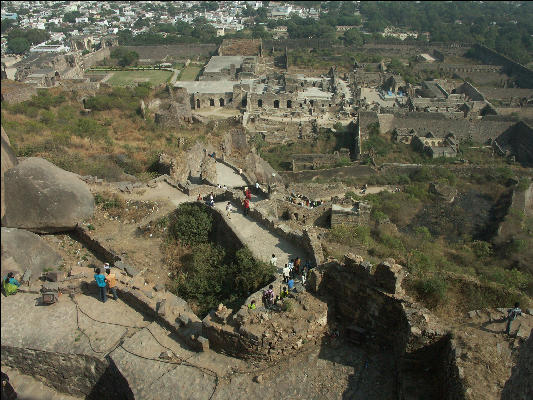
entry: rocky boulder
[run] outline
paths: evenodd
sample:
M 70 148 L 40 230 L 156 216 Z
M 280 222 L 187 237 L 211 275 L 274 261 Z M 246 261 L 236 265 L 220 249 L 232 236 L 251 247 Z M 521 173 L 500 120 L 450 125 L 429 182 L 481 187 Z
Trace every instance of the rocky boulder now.
M 1 218 L 3 218 L 5 214 L 5 196 L 4 175 L 6 171 L 13 167 L 18 163 L 16 155 L 10 145 L 9 138 L 5 132 L 3 127 L 1 127 Z
M 31 232 L 25 230 L 13 228 L 7 228 L 1 227 L 1 272 L 3 277 L 7 270 L 15 271 L 22 274 L 28 269 L 32 271 L 31 275 L 34 280 L 40 277 L 44 269 L 57 269 L 63 262 L 62 257 L 39 236 Z
M 217 174 L 216 161 L 211 157 L 205 156 L 202 162 L 201 169 L 201 178 L 202 182 L 208 184 L 213 185 L 217 185 Z
M 5 177 L 5 214 L 2 220 L 4 227 L 20 228 L 42 233 L 46 233 L 73 230 L 80 221 L 92 216 L 94 212 L 94 199 L 87 185 L 75 174 L 64 170 L 41 158 L 30 157 L 24 160 L 6 172 Z
M 249 153 L 245 160 L 245 171 L 249 174 L 251 179 L 264 185 L 280 184 L 282 183 L 282 179 L 278 173 L 272 168 L 268 162 L 263 159 L 258 155 L 254 153 Z

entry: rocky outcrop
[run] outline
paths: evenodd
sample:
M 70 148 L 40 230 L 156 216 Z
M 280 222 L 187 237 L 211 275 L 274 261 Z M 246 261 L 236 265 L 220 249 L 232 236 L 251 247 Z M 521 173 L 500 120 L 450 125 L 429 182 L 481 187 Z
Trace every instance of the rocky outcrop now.
M 528 340 L 521 345 L 518 361 L 515 367 L 513 368 L 511 376 L 506 383 L 502 392 L 501 400 L 522 400 L 531 399 L 533 395 L 533 332 L 532 330 Z
M 244 169 L 253 181 L 258 182 L 265 185 L 280 184 L 282 183 L 282 179 L 278 173 L 271 167 L 269 163 L 256 154 L 251 153 L 246 156 Z
M 12 148 L 11 148 L 9 139 L 3 127 L 1 127 L 1 218 L 3 218 L 5 214 L 5 198 L 4 175 L 6 171 L 13 167 L 18 163 L 16 155 Z
M 217 172 L 216 163 L 215 159 L 206 155 L 203 160 L 201 166 L 201 178 L 202 182 L 208 184 L 213 185 L 217 185 Z
M 1 227 L 1 244 L 2 276 L 9 270 L 23 274 L 27 269 L 31 270 L 32 281 L 41 276 L 43 270 L 51 268 L 56 269 L 63 263 L 61 256 L 42 239 L 37 235 L 31 232 L 25 230 L 13 228 L 7 228 Z
M 47 233 L 73 230 L 80 221 L 92 216 L 94 211 L 94 199 L 87 186 L 77 175 L 59 168 L 44 159 L 31 157 L 26 159 L 5 173 L 5 200 L 6 210 L 3 220 L 3 225 L 8 227 L 25 229 L 41 233 Z

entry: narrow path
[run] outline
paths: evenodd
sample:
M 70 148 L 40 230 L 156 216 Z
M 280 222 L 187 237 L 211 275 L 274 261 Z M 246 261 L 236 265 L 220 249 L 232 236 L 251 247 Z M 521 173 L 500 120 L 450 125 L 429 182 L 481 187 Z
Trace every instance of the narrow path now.
M 239 237 L 249 248 L 256 257 L 263 261 L 269 262 L 273 253 L 277 258 L 278 273 L 281 273 L 283 266 L 288 262 L 290 258 L 296 258 L 297 255 L 305 261 L 305 252 L 286 240 L 278 237 L 273 234 L 257 222 L 243 214 L 241 210 L 232 211 L 230 219 L 227 217 L 225 209 L 227 202 L 215 203 L 215 208 L 219 210 L 228 224 L 236 233 Z
M 223 186 L 225 185 L 230 188 L 246 186 L 246 183 L 243 178 L 230 167 L 220 162 L 216 162 L 217 180 L 217 184 Z

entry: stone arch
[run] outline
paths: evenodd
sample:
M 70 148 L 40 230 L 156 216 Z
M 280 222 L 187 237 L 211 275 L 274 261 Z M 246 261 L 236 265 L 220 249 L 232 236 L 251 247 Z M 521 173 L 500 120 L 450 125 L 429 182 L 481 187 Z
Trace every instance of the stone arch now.
M 275 109 L 279 108 L 280 104 L 279 100 L 275 99 L 277 100 L 274 100 L 274 108 L 277 108 Z
M 220 107 L 223 107 L 225 104 L 224 98 L 219 98 L 219 103 Z
M 287 108 L 292 108 L 292 100 L 287 100 Z
M 259 108 L 262 108 L 263 107 L 263 103 L 262 99 L 258 99 L 258 100 L 257 104 Z
M 200 107 L 200 99 L 196 99 L 196 108 L 199 109 Z
M 60 73 L 57 71 L 56 70 L 54 75 L 56 79 L 60 79 Z
M 215 100 L 211 98 L 209 100 L 209 105 L 211 106 L 215 106 Z

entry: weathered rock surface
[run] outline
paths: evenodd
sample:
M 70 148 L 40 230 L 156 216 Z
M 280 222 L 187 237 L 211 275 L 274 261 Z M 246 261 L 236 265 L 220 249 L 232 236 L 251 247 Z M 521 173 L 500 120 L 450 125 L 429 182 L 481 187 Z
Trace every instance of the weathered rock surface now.
M 3 127 L 1 127 L 1 218 L 3 218 L 5 214 L 5 196 L 4 175 L 6 171 L 13 167 L 18 163 L 16 155 L 10 145 L 9 139 Z
M 203 182 L 212 185 L 217 185 L 217 173 L 216 162 L 213 158 L 206 155 L 202 161 L 201 170 L 201 178 Z
M 2 225 L 9 227 L 26 229 L 36 232 L 47 233 L 72 230 L 81 221 L 92 216 L 94 211 L 94 199 L 87 186 L 77 175 L 59 168 L 44 159 L 31 157 L 21 162 L 16 166 L 7 171 L 5 175 L 5 200 L 6 210 Z
M 262 184 L 266 184 L 268 185 L 278 183 L 282 183 L 282 179 L 276 171 L 271 167 L 269 163 L 256 154 L 251 153 L 246 157 L 245 164 L 245 169 L 252 179 L 255 178 L 255 182 L 256 181 Z
M 25 230 L 13 228 L 7 228 L 1 227 L 1 242 L 2 276 L 6 270 L 13 270 L 22 273 L 28 269 L 32 271 L 31 275 L 33 280 L 37 279 L 41 274 L 45 268 L 56 268 L 61 265 L 63 261 L 60 255 L 53 249 L 42 239 L 37 235 L 31 232 Z

